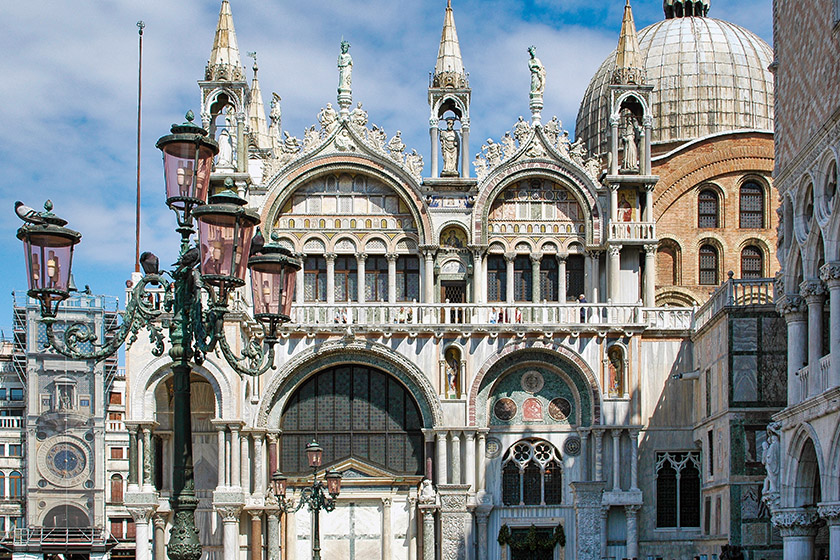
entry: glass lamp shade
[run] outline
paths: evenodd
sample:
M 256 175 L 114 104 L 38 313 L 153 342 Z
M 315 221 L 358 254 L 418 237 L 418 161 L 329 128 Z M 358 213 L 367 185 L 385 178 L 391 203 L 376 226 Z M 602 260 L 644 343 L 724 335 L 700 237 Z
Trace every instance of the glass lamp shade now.
M 336 471 L 332 470 L 326 474 L 327 488 L 330 495 L 334 497 L 340 493 L 341 483 L 342 478 L 340 473 Z
M 323 450 L 319 444 L 314 440 L 306 446 L 306 452 L 308 463 L 311 468 L 317 468 L 322 466 Z
M 190 110 L 186 115 L 187 121 L 181 125 L 172 125 L 170 134 L 160 138 L 156 145 L 163 153 L 165 182 L 167 204 L 172 208 L 179 211 L 187 211 L 192 207 L 203 204 L 207 197 L 213 158 L 219 151 L 217 143 L 207 137 L 207 131 L 192 122 L 194 115 Z
M 229 190 L 210 197 L 209 203 L 193 210 L 192 215 L 198 219 L 198 227 L 201 258 L 200 270 L 205 281 L 224 290 L 243 285 L 254 227 L 260 222 L 255 211 L 243 207 L 246 202 Z
M 70 289 L 72 259 L 75 245 L 80 241 L 81 235 L 76 231 L 63 227 L 67 222 L 49 213 L 42 215 L 46 222 L 42 224 L 26 224 L 17 231 L 17 237 L 23 241 L 29 290 L 28 295 L 41 301 L 43 313 L 50 316 L 54 310 L 53 304 L 68 298 Z
M 287 485 L 287 478 L 279 470 L 274 472 L 272 476 L 272 489 L 275 495 L 279 497 L 284 497 L 286 493 Z
M 260 254 L 253 256 L 249 259 L 248 265 L 251 271 L 252 291 L 254 306 L 254 315 L 257 320 L 278 322 L 288 321 L 294 296 L 296 273 L 301 267 L 300 262 L 291 255 L 290 251 L 278 245 L 269 244 L 264 246 Z

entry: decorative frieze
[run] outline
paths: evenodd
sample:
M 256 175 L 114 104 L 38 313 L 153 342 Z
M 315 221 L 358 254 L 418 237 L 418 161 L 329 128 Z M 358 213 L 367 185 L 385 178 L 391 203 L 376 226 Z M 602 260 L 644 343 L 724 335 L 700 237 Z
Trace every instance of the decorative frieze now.
M 778 528 L 782 537 L 795 537 L 814 536 L 819 528 L 824 523 L 815 509 L 797 508 L 787 508 L 778 510 L 772 514 L 772 524 Z

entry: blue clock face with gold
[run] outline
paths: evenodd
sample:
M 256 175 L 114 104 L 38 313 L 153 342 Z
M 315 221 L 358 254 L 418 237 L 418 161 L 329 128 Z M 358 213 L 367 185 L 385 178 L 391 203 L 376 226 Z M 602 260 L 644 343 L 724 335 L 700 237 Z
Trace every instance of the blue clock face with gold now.
M 86 465 L 86 458 L 84 452 L 77 446 L 71 443 L 66 442 L 58 443 L 51 447 L 47 454 L 47 466 L 52 473 L 63 478 L 72 478 L 78 476 L 84 469 Z

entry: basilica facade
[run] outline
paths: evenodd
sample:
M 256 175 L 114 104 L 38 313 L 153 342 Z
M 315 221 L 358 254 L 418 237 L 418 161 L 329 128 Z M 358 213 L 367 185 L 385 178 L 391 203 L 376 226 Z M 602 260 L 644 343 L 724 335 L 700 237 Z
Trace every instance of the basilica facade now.
M 709 420 L 693 404 L 698 367 L 693 340 L 697 307 L 722 283 L 750 290 L 738 305 L 772 301 L 763 278 L 775 273 L 776 222 L 772 172 L 773 95 L 769 46 L 745 29 L 708 17 L 708 2 L 666 2 L 666 19 L 637 33 L 628 2 L 616 50 L 598 70 L 581 105 L 576 138 L 543 114 L 547 72 L 534 49 L 529 49 L 530 91 L 522 91 L 531 111 L 475 154 L 470 149 L 470 84 L 461 55 L 451 3 L 446 6 L 441 39 L 428 93 L 430 145 L 426 157 L 374 124 L 353 96 L 351 46 L 341 44 L 336 102 L 327 103 L 300 139 L 282 128 L 279 96 L 273 95 L 267 115 L 255 65 L 250 85 L 242 66 L 229 3 L 223 0 L 211 55 L 200 86 L 202 124 L 221 145 L 211 183 L 220 191 L 227 180 L 260 214 L 264 235 L 299 256 L 304 268 L 298 275 L 291 321 L 283 327 L 273 370 L 244 379 L 213 355 L 194 369 L 191 388 L 197 519 L 206 558 L 307 558 L 312 545 L 310 513 L 282 514 L 272 503 L 268 480 L 278 470 L 288 477 L 293 499 L 308 482 L 303 450 L 314 437 L 324 449 L 324 465 L 343 473 L 342 489 L 335 511 L 321 516 L 321 546 L 331 558 L 515 559 L 535 555 L 552 559 L 693 558 L 713 527 L 720 542 L 729 540 L 730 521 L 702 500 L 709 482 L 699 423 Z M 126 354 L 126 418 L 134 452 L 125 503 L 135 520 L 137 559 L 162 558 L 170 515 L 172 424 L 171 362 L 138 341 Z M 243 346 L 261 330 L 248 316 L 251 295 L 234 293 L 226 334 Z

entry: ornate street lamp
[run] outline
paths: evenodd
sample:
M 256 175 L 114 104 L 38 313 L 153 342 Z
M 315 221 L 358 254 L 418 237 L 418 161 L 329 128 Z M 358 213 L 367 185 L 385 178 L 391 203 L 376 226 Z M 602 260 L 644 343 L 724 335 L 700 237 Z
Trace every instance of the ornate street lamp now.
M 157 258 L 149 252 L 140 257 L 145 275 L 134 285 L 118 332 L 105 344 L 96 344 L 96 334 L 83 324 L 68 325 L 60 342 L 54 329 L 59 303 L 69 296 L 69 281 L 73 250 L 82 235 L 63 226 L 68 223 L 54 215 L 49 200 L 41 213 L 16 203 L 16 212 L 26 223 L 16 234 L 24 243 L 30 297 L 39 301 L 49 343 L 57 352 L 75 359 L 100 361 L 114 354 L 124 342 L 133 343 L 142 328 L 148 328 L 155 357 L 164 353 L 164 337 L 160 323 L 163 313 L 169 313 L 169 350 L 174 378 L 173 413 L 174 439 L 173 492 L 170 500 L 174 515 L 167 555 L 173 560 L 199 560 L 202 552 L 194 517 L 197 504 L 193 476 L 190 397 L 190 375 L 193 363 L 198 364 L 219 345 L 228 364 L 241 375 L 260 375 L 273 365 L 278 325 L 288 321 L 296 273 L 302 266 L 286 249 L 270 244 L 251 252 L 252 231 L 260 219 L 232 189 L 232 181 L 226 179 L 226 190 L 207 199 L 213 157 L 219 148 L 203 128 L 193 124 L 194 115 L 190 110 L 185 124 L 172 126 L 171 133 L 156 142 L 163 155 L 167 205 L 176 212 L 181 240 L 179 258 L 172 271 L 159 271 Z M 230 291 L 244 285 L 246 267 L 251 267 L 256 319 L 264 326 L 264 341 L 251 340 L 241 357 L 235 354 L 227 342 L 223 328 Z M 147 285 L 159 286 L 164 295 L 163 306 L 155 306 Z M 194 219 L 198 221 L 199 246 L 193 246 Z M 93 343 L 93 352 L 83 350 L 88 342 Z
M 318 471 L 322 464 L 323 450 L 314 439 L 306 448 L 306 454 L 309 465 L 313 470 L 313 484 L 302 489 L 300 498 L 295 505 L 294 500 L 286 498 L 287 478 L 278 469 L 272 476 L 271 484 L 272 490 L 279 504 L 279 508 L 287 513 L 296 512 L 306 505 L 313 514 L 312 539 L 312 560 L 321 560 L 319 517 L 320 509 L 329 512 L 335 510 L 336 500 L 341 488 L 341 474 L 333 470 L 327 470 L 324 475 L 324 480 L 318 480 Z

